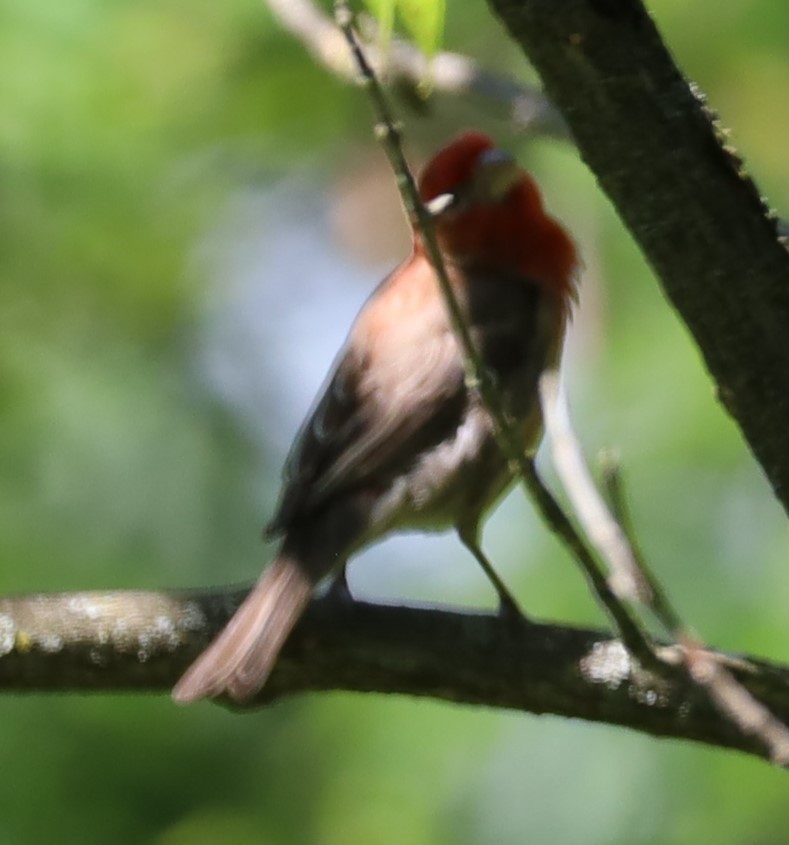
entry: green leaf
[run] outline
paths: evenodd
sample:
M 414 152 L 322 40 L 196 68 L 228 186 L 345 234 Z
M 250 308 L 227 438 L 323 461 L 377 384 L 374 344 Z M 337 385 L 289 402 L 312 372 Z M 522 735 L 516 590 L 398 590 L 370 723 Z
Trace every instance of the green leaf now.
M 445 0 L 397 0 L 397 7 L 399 15 L 407 31 L 421 49 L 428 55 L 434 54 L 439 48 L 442 37 L 445 14 Z
M 387 45 L 391 42 L 394 28 L 395 10 L 397 0 L 363 0 L 364 4 L 375 18 L 378 25 L 378 36 L 382 44 Z

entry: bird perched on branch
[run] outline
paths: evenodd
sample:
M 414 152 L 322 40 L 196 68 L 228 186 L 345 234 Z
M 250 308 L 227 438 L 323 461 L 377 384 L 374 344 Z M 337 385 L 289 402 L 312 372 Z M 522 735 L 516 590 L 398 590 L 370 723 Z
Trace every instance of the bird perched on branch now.
M 416 230 L 411 256 L 380 284 L 357 316 L 323 391 L 297 437 L 286 464 L 280 505 L 266 532 L 282 538 L 278 554 L 220 634 L 176 684 L 172 695 L 180 704 L 225 694 L 240 702 L 253 697 L 264 684 L 287 637 L 305 609 L 318 583 L 330 576 L 342 585 L 346 563 L 354 552 L 395 530 L 417 528 L 428 530 L 455 528 L 462 542 L 479 561 L 498 592 L 501 612 L 519 613 L 513 599 L 481 551 L 478 539 L 480 519 L 512 481 L 512 472 L 495 439 L 494 421 L 475 389 L 466 382 L 463 351 L 456 336 L 420 231 Z M 433 215 L 436 238 L 453 290 L 482 361 L 494 379 L 506 413 L 515 421 L 524 450 L 535 450 L 542 430 L 537 384 L 542 370 L 558 362 L 566 323 L 573 299 L 577 259 L 573 243 L 561 225 L 546 213 L 535 181 L 481 132 L 465 132 L 429 160 L 418 180 L 421 198 Z

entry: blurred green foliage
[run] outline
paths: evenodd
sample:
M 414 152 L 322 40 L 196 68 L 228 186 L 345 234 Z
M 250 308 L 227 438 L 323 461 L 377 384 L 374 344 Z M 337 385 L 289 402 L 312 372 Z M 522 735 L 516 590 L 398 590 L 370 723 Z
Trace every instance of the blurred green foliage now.
M 374 149 L 363 95 L 329 77 L 280 29 L 262 4 L 200 0 L 5 0 L 0 15 L 0 592 L 191 584 L 251 579 L 265 560 L 258 533 L 276 490 L 283 446 L 266 437 L 267 412 L 276 413 L 276 392 L 258 417 L 259 436 L 206 373 L 205 343 L 234 262 L 233 202 L 297 177 L 327 196 Z M 656 740 L 599 726 L 423 702 L 335 694 L 284 702 L 260 714 L 238 717 L 208 705 L 177 711 L 164 697 L 5 697 L 0 703 L 0 842 L 231 843 L 538 843 L 785 843 L 789 818 L 785 775 L 744 756 Z M 720 409 L 693 345 L 588 173 L 570 148 L 518 138 L 505 122 L 474 105 L 439 103 L 425 119 L 406 114 L 412 145 L 426 152 L 464 124 L 477 123 L 517 150 L 539 177 L 551 207 L 576 232 L 588 267 L 568 363 L 577 424 L 590 451 L 614 444 L 621 449 L 641 540 L 677 604 L 703 635 L 721 646 L 787 658 L 788 547 L 783 515 L 731 423 Z M 705 4 L 655 0 L 653 9 L 675 55 L 720 111 L 764 191 L 779 209 L 789 205 L 788 110 L 777 107 L 789 83 L 789 7 L 774 0 L 736 0 L 710 11 Z M 573 567 L 515 496 L 493 519 L 486 540 L 533 614 L 571 621 L 601 621 Z M 444 44 L 503 72 L 529 73 L 483 4 L 450 5 Z M 429 585 L 437 595 L 484 604 L 488 593 L 450 579 Z M 288 308 L 301 308 L 300 256 L 295 256 Z M 272 361 L 260 361 L 260 383 L 289 379 Z M 264 344 L 272 323 L 263 312 L 254 316 Z M 220 260 L 202 260 L 207 241 Z M 315 322 L 313 331 L 344 331 Z
M 418 0 L 364 0 L 365 6 L 371 11 L 385 39 L 391 37 L 397 16 L 401 20 L 405 31 L 426 54 L 433 55 L 440 46 L 446 12 L 445 0 L 432 0 L 425 2 Z

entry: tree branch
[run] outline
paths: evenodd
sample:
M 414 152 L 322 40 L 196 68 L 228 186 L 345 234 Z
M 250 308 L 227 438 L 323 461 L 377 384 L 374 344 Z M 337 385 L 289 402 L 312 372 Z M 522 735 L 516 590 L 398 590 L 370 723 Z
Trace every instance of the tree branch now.
M 785 508 L 789 509 L 789 348 L 786 329 L 789 324 L 789 256 L 777 233 L 775 220 L 708 107 L 674 64 L 653 22 L 638 0 L 567 0 L 559 5 L 551 0 L 489 0 L 542 77 L 547 93 L 564 115 L 581 152 L 652 265 L 666 293 L 690 329 L 717 384 L 718 396 L 739 425 Z
M 571 717 L 623 726 L 650 734 L 691 740 L 766 756 L 763 743 L 743 733 L 719 712 L 675 660 L 667 660 L 667 673 L 658 678 L 636 667 L 619 641 L 604 632 L 551 625 L 515 625 L 495 615 L 446 609 L 390 606 L 338 599 L 334 593 L 314 601 L 285 648 L 270 680 L 253 706 L 305 691 L 343 690 L 428 696 L 443 700 Z M 127 591 L 34 595 L 0 600 L 0 689 L 6 691 L 168 691 L 181 673 L 227 621 L 245 594 L 245 590 L 178 593 Z M 757 660 L 723 657 L 723 661 L 742 684 L 780 718 L 789 719 L 789 669 Z
M 606 480 L 609 492 L 615 494 L 613 512 L 608 506 L 595 485 L 571 423 L 566 397 L 562 389 L 558 372 L 546 370 L 541 379 L 540 390 L 547 435 L 551 443 L 554 465 L 584 530 L 609 566 L 609 579 L 617 583 L 615 591 L 620 598 L 639 602 L 653 613 L 671 639 L 674 654 L 679 657 L 694 682 L 706 688 L 711 700 L 743 733 L 757 737 L 769 751 L 770 759 L 784 766 L 789 765 L 789 729 L 739 683 L 727 667 L 720 663 L 707 647 L 684 623 L 637 546 L 627 515 L 622 485 L 617 468 L 609 461 Z

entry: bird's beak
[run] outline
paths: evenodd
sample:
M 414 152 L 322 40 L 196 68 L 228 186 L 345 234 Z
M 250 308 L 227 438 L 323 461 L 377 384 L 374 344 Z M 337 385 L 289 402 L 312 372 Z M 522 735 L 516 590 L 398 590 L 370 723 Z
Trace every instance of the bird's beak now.
M 454 206 L 458 200 L 458 195 L 451 193 L 442 193 L 425 203 L 425 208 L 432 217 L 439 217 Z
M 496 202 L 504 198 L 521 179 L 522 173 L 514 157 L 505 151 L 496 148 L 484 151 L 479 158 L 473 181 L 473 194 L 478 201 L 487 202 Z

